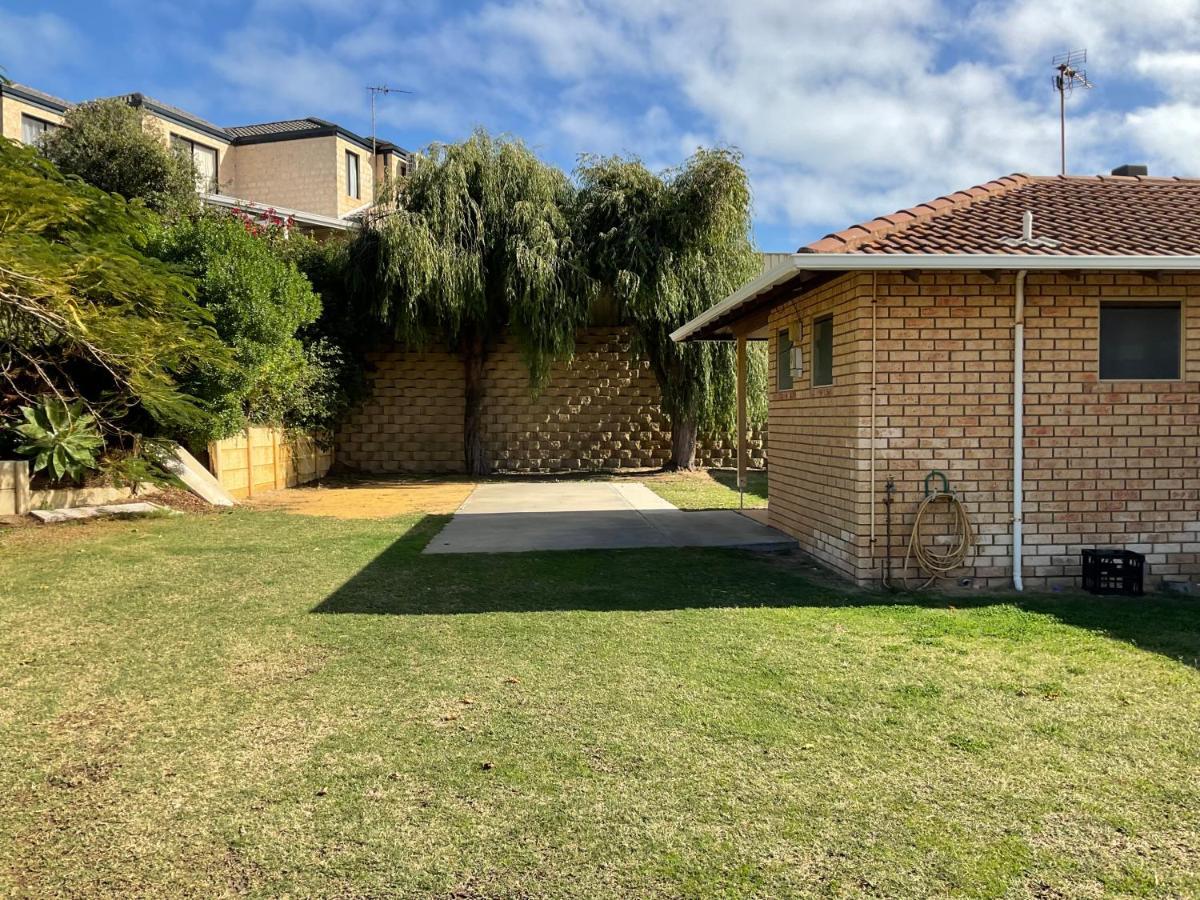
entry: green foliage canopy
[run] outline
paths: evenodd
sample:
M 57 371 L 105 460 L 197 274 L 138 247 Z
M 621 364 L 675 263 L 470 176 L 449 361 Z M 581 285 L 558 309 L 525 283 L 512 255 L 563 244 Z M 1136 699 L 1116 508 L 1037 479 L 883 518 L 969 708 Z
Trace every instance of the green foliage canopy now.
M 161 212 L 190 211 L 197 207 L 195 172 L 190 161 L 167 147 L 162 135 L 152 123 L 147 123 L 142 110 L 116 98 L 85 102 L 69 109 L 64 116 L 64 127 L 50 131 L 41 139 L 40 149 L 63 173 L 76 175 L 100 189 L 131 199 L 142 199 L 150 208 Z
M 539 160 L 521 141 L 476 133 L 460 144 L 434 145 L 409 178 L 398 182 L 351 249 L 351 272 L 360 274 L 359 290 L 369 293 L 375 315 L 392 326 L 398 339 L 411 344 L 424 343 L 437 334 L 461 349 L 475 342 L 487 350 L 506 328 L 521 346 L 535 382 L 543 381 L 553 360 L 573 353 L 575 330 L 586 322 L 593 285 L 577 268 L 568 213 L 574 189 L 565 174 Z
M 333 415 L 330 409 L 335 394 L 330 373 L 337 363 L 335 350 L 320 340 L 307 348 L 298 335 L 318 318 L 322 306 L 309 281 L 285 255 L 282 231 L 273 228 L 260 235 L 250 233 L 243 222 L 229 214 L 210 212 L 182 219 L 163 230 L 155 243 L 155 253 L 190 274 L 197 284 L 197 300 L 210 314 L 219 337 L 231 349 L 234 366 L 200 366 L 189 383 L 193 392 L 203 400 L 212 417 L 208 432 L 198 437 L 217 438 L 228 436 L 249 422 L 307 428 L 327 428 Z
M 193 282 L 147 252 L 149 238 L 157 228 L 157 218 L 141 206 L 66 177 L 30 149 L 0 139 L 0 417 L 14 423 L 19 405 L 35 403 L 44 395 L 82 399 L 110 435 L 134 429 L 186 430 L 202 427 L 205 415 L 180 384 L 199 368 L 214 372 L 229 364 L 229 356 L 210 324 L 210 316 L 195 302 Z
M 614 294 L 625 319 L 633 325 L 638 351 L 649 359 L 662 391 L 664 408 L 675 427 L 688 422 L 701 427 L 727 428 L 732 426 L 735 369 L 733 349 L 729 343 L 708 342 L 674 343 L 669 334 L 756 275 L 760 264 L 750 239 L 750 189 L 738 154 L 728 149 L 700 150 L 679 167 L 657 175 L 635 159 L 584 157 L 577 171 L 580 186 L 574 218 L 589 273 Z

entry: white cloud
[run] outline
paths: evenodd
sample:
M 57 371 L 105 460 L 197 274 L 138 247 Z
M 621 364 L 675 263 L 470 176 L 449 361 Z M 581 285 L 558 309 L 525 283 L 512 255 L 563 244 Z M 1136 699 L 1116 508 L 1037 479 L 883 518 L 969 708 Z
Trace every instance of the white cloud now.
M 25 15 L 0 9 L 0 65 L 4 66 L 8 76 L 16 81 L 29 80 L 21 71 L 28 69 L 44 73 L 46 69 L 46 48 L 54 48 L 53 57 L 65 61 L 77 58 L 82 44 L 82 39 L 72 25 L 60 16 L 45 12 L 36 12 Z
M 636 154 L 657 167 L 676 163 L 700 143 L 738 146 L 746 155 L 760 221 L 812 238 L 819 227 L 837 227 L 1014 171 L 1054 172 L 1058 165 L 1057 108 L 1049 86 L 1051 53 L 1087 45 L 1101 88 L 1072 96 L 1067 139 L 1073 171 L 1097 172 L 1144 155 L 1158 170 L 1200 175 L 1200 162 L 1192 152 L 1200 119 L 1200 0 L 1141 0 L 1134 15 L 1120 0 L 981 0 L 969 7 L 954 0 L 865 0 L 803 5 L 787 0 L 495 0 L 473 10 L 453 6 L 422 18 L 419 7 L 369 4 L 357 22 L 341 22 L 326 0 L 304 0 L 323 19 L 328 35 L 309 44 L 287 36 L 273 17 L 261 13 L 228 38 L 216 64 L 227 80 L 281 114 L 362 115 L 370 78 L 413 88 L 419 93 L 381 106 L 380 121 L 403 143 L 406 130 L 425 129 L 453 141 L 477 124 L 515 132 L 566 168 L 581 151 Z

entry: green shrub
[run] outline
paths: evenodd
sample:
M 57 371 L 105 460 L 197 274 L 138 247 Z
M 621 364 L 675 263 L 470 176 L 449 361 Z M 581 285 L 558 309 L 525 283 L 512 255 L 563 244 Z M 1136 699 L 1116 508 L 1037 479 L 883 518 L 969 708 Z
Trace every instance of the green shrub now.
M 197 209 L 196 175 L 190 160 L 168 149 L 161 133 L 152 122 L 148 123 L 142 111 L 117 97 L 80 104 L 68 110 L 64 117 L 65 127 L 51 131 L 42 138 L 39 149 L 64 173 L 74 175 L 107 192 L 119 194 L 127 199 L 141 199 L 152 209 L 162 212 L 187 211 Z
M 164 229 L 156 243 L 156 254 L 192 275 L 197 283 L 197 300 L 212 317 L 217 333 L 233 354 L 233 367 L 199 367 L 189 382 L 190 391 L 202 401 L 213 417 L 207 432 L 195 436 L 206 440 L 227 437 L 248 423 L 312 429 L 330 427 L 335 412 L 337 350 L 318 340 L 306 348 L 300 334 L 317 320 L 322 305 L 308 280 L 287 257 L 282 230 L 270 229 L 252 235 L 241 220 L 226 213 L 208 212 L 178 221 Z
M 14 428 L 25 441 L 16 447 L 18 453 L 32 458 L 31 472 L 47 471 L 54 480 L 81 480 L 85 473 L 98 468 L 96 454 L 104 445 L 95 417 L 85 411 L 81 401 L 68 404 L 58 397 L 45 398 L 37 407 L 23 406 L 20 411 L 25 421 Z
M 20 418 L 17 406 L 44 395 L 84 399 L 109 439 L 127 441 L 132 434 L 176 434 L 205 428 L 205 413 L 180 386 L 195 370 L 218 371 L 229 365 L 229 354 L 210 326 L 211 316 L 194 301 L 194 282 L 146 252 L 149 236 L 160 228 L 158 217 L 144 207 L 65 176 L 33 150 L 0 139 L 0 446 Z

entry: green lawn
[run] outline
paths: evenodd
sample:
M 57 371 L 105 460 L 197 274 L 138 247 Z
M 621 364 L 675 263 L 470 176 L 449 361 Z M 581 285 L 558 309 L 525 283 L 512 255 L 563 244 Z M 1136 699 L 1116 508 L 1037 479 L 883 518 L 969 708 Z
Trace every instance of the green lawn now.
M 698 472 L 655 476 L 645 479 L 647 486 L 657 494 L 681 509 L 735 509 L 739 507 L 739 498 L 735 471 L 716 469 Z M 749 508 L 762 508 L 767 506 L 767 473 L 763 471 L 748 471 L 747 476 L 747 488 L 744 498 L 744 507 Z
M 998 897 L 1195 896 L 1200 893 L 1200 607 L 1190 598 L 1107 600 L 1070 596 L 889 601 L 822 581 L 798 560 L 725 551 L 649 551 L 466 557 L 417 555 L 442 520 L 338 521 L 240 510 L 229 514 L 21 530 L 0 537 L 0 895 L 223 895 L 503 897 L 758 896 Z

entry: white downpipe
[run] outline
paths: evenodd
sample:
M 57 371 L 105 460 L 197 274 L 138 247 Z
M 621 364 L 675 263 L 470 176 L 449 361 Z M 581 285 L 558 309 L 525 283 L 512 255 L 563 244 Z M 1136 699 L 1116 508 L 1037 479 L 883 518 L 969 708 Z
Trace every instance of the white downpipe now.
M 1023 592 L 1023 440 L 1024 436 L 1023 417 L 1024 377 L 1024 313 L 1026 270 L 1021 270 L 1016 273 L 1015 290 L 1014 334 L 1014 396 L 1013 423 L 1013 512 L 1012 533 L 1013 585 L 1015 590 Z

